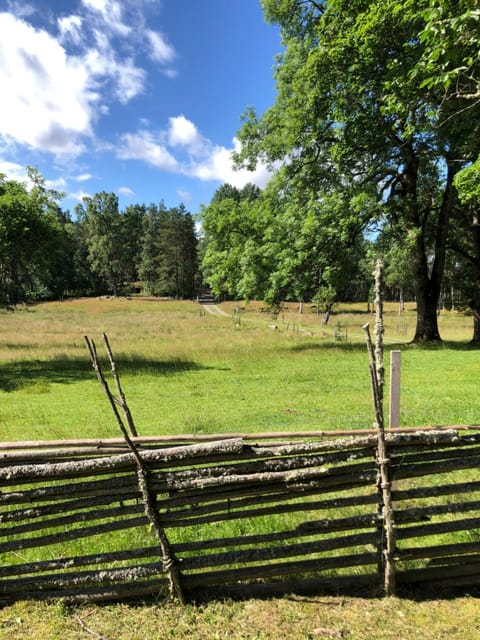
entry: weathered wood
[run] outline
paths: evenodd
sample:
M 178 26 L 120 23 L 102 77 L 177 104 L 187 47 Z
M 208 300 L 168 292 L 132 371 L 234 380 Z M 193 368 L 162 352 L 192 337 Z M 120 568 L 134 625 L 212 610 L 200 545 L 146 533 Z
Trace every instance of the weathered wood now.
M 297 532 L 301 534 L 309 532 L 312 533 L 354 530 L 365 528 L 376 528 L 381 520 L 377 513 L 373 513 L 364 515 L 311 521 L 304 522 L 297 527 Z
M 167 588 L 168 584 L 166 579 L 160 578 L 146 582 L 132 582 L 130 581 L 125 584 L 120 584 L 98 587 L 88 587 L 82 586 L 78 588 L 72 585 L 65 589 L 58 589 L 33 591 L 22 594 L 22 599 L 47 600 L 61 599 L 66 602 L 74 604 L 88 602 L 101 602 L 118 600 L 127 598 L 131 599 L 154 594 L 157 595 Z M 0 603 L 6 604 L 15 599 L 14 594 L 11 596 L 0 597 Z
M 132 583 L 150 577 L 158 577 L 163 575 L 163 566 L 161 562 L 152 562 L 147 564 L 138 564 L 134 566 L 114 569 L 100 569 L 50 574 L 39 576 L 33 576 L 3 580 L 2 585 L 2 593 L 7 594 L 18 591 L 26 594 L 28 591 L 52 588 L 56 589 L 78 587 L 85 585 L 91 586 L 100 584 L 105 585 L 128 581 Z
M 85 338 L 97 376 L 109 399 L 124 438 L 134 457 L 137 469 L 138 486 L 140 490 L 145 515 L 148 519 L 158 541 L 164 570 L 168 576 L 172 595 L 176 595 L 182 603 L 186 603 L 181 582 L 181 577 L 176 557 L 172 551 L 165 531 L 161 525 L 154 504 L 155 499 L 150 487 L 150 471 L 138 448 L 131 439 L 126 427 L 120 417 L 116 408 L 116 403 L 109 389 L 102 372 L 98 361 L 94 343 Z M 112 370 L 121 398 L 119 403 L 122 407 L 127 424 L 131 431 L 131 436 L 138 436 L 134 428 L 130 413 L 123 397 L 107 335 L 103 333 L 103 338 L 105 343 Z
M 217 476 L 214 470 L 211 475 L 207 469 L 205 474 L 199 474 L 200 478 L 196 474 L 170 473 L 164 474 L 167 489 L 176 491 L 197 488 L 201 489 L 218 486 L 249 484 L 266 484 L 283 482 L 287 485 L 316 480 L 325 476 L 343 474 L 349 469 L 352 477 L 359 476 L 370 469 L 372 464 L 357 464 L 335 468 L 321 467 L 297 469 L 282 471 L 270 471 L 254 473 L 235 473 L 235 468 L 231 474 L 226 470 L 223 475 Z
M 0 578 L 4 577 L 19 576 L 27 574 L 40 574 L 49 571 L 60 571 L 77 567 L 96 566 L 139 559 L 140 558 L 149 558 L 157 555 L 159 549 L 155 546 L 136 549 L 132 549 L 79 556 L 72 556 L 50 560 L 0 566 Z
M 107 334 L 103 333 L 102 335 L 104 342 L 111 367 L 111 371 L 116 387 L 118 396 L 117 399 L 117 403 L 121 408 L 123 412 L 125 421 L 127 424 L 130 432 L 129 437 L 138 437 L 137 430 L 123 391 L 111 348 L 110 345 Z
M 64 479 L 74 477 L 83 477 L 103 472 L 112 473 L 120 471 L 131 470 L 135 468 L 135 458 L 133 453 L 83 460 L 72 462 L 54 463 L 46 465 L 23 465 L 0 468 L 0 482 L 41 481 L 45 479 Z M 233 454 L 242 452 L 243 442 L 238 439 L 226 439 L 222 441 L 203 444 L 144 451 L 140 451 L 140 456 L 145 465 L 157 462 L 169 463 L 181 461 L 187 465 L 197 458 L 206 456 L 213 453 L 220 454 Z
M 336 498 L 321 500 L 312 500 L 307 503 L 298 501 L 299 494 L 290 492 L 262 495 L 259 488 L 257 495 L 245 498 L 233 496 L 218 502 L 207 501 L 206 505 L 203 500 L 206 496 L 199 495 L 199 502 L 191 504 L 190 500 L 173 499 L 157 501 L 157 509 L 169 509 L 170 513 L 163 514 L 162 518 L 167 521 L 169 516 L 174 519 L 210 515 L 219 512 L 225 512 L 233 517 L 238 513 L 240 514 L 250 507 L 254 507 L 261 516 L 269 513 L 276 513 L 279 508 L 282 513 L 309 510 L 320 510 L 341 509 L 352 506 L 356 507 L 375 504 L 377 497 L 373 494 L 361 496 L 352 496 L 344 498 Z M 308 494 L 302 493 L 302 498 L 316 495 L 317 491 L 313 491 Z M 185 504 L 189 505 L 188 509 L 172 509 Z M 293 504 L 284 504 L 293 500 L 297 501 Z M 262 505 L 270 505 L 274 503 L 270 508 Z M 250 515 L 254 511 L 248 511 Z
M 74 512 L 55 518 L 44 518 L 40 519 L 36 518 L 32 521 L 24 524 L 17 524 L 13 526 L 3 527 L 0 530 L 0 537 L 4 537 L 17 536 L 24 533 L 32 533 L 38 531 L 64 527 L 81 522 L 87 522 L 103 520 L 107 520 L 113 518 L 120 520 L 128 516 L 144 512 L 141 504 L 133 504 L 117 507 Z
M 190 589 L 189 594 L 194 601 L 199 603 L 209 601 L 213 598 L 258 598 L 287 596 L 293 593 L 306 596 L 325 593 L 337 595 L 343 593 L 356 593 L 363 596 L 366 592 L 372 596 L 377 594 L 377 574 L 364 572 L 364 574 L 356 574 L 325 576 L 307 579 L 289 576 L 288 581 L 277 580 L 229 584 L 218 586 L 202 586 Z
M 62 501 L 60 495 L 60 501 L 45 505 L 13 510 L 0 514 L 0 523 L 13 522 L 19 523 L 23 520 L 29 520 L 41 518 L 51 515 L 62 514 L 79 510 L 88 510 L 95 506 L 107 505 L 120 502 L 122 507 L 124 501 L 138 499 L 140 492 L 124 493 L 121 496 L 113 494 L 84 498 L 74 500 Z M 0 536 L 2 531 L 0 528 Z
M 93 496 L 108 496 L 115 495 L 120 501 L 123 494 L 129 494 L 133 491 L 139 494 L 135 476 L 131 473 L 123 475 L 118 475 L 111 478 L 100 477 L 99 479 L 87 481 L 56 484 L 32 488 L 28 484 L 27 488 L 8 491 L 0 494 L 0 505 L 27 504 L 41 503 L 56 500 L 75 497 L 79 498 Z
M 467 460 L 470 458 L 478 458 L 480 455 L 480 446 L 471 446 L 469 447 L 460 447 L 453 449 L 428 450 L 420 453 L 414 452 L 391 455 L 392 465 L 412 465 L 417 463 L 424 464 L 431 462 L 445 461 L 454 460 L 459 458 Z
M 278 591 L 305 572 L 322 574 L 311 582 L 329 589 L 342 582 L 356 565 L 366 574 L 365 584 L 374 585 L 376 530 L 384 525 L 384 513 L 374 514 L 376 470 L 372 456 L 377 440 L 374 434 L 310 442 L 249 444 L 242 441 L 233 445 L 229 437 L 226 451 L 219 451 L 215 442 L 192 446 L 204 448 L 203 452 L 185 453 L 185 446 L 138 450 L 138 454 L 150 461 L 148 487 L 161 528 L 190 527 L 193 534 L 195 525 L 211 525 L 226 519 L 245 519 L 254 522 L 256 518 L 296 512 L 301 523 L 284 532 L 274 528 L 270 533 L 192 540 L 170 545 L 182 572 L 182 587 L 188 594 L 218 586 L 240 592 L 245 587 L 237 581 L 261 580 Z M 62 446 L 60 457 L 51 456 L 56 469 L 80 462 L 108 458 L 114 463 L 120 456 L 128 457 L 128 467 L 112 469 L 107 465 L 85 475 L 42 477 L 32 483 L 23 475 L 4 481 L 0 504 L 12 510 L 0 514 L 0 537 L 9 538 L 0 544 L 0 553 L 16 555 L 18 551 L 56 544 L 65 545 L 76 539 L 134 527 L 144 527 L 148 523 L 137 482 L 136 461 L 119 446 L 110 445 L 110 454 L 99 456 L 98 449 L 86 447 L 80 452 Z M 158 547 L 151 547 L 0 566 L 0 580 L 9 582 L 2 601 L 17 597 L 63 597 L 74 602 L 134 597 L 164 590 L 168 582 L 161 576 L 165 567 L 158 560 Z M 474 492 L 480 492 L 480 480 L 427 486 L 398 487 L 393 494 L 397 543 L 392 560 L 399 563 L 415 560 L 430 564 L 426 569 L 443 569 L 442 584 L 471 583 L 476 580 L 475 574 L 458 573 L 457 568 L 478 561 L 480 543 L 431 545 L 430 537 L 480 527 L 480 518 L 454 518 L 456 514 L 479 513 L 480 502 Z M 398 480 L 448 473 L 452 469 L 478 469 L 480 434 L 461 435 L 453 429 L 430 429 L 420 432 L 385 433 L 385 442 L 391 450 L 390 459 Z M 14 458 L 0 461 L 0 471 L 6 475 L 10 469 L 49 466 L 48 460 L 30 449 L 22 450 L 38 464 L 16 465 L 21 449 L 11 449 Z M 456 495 L 453 503 L 441 501 L 442 496 Z M 413 538 L 419 542 L 414 548 L 404 546 Z M 348 516 L 338 517 L 341 509 L 348 509 Z M 129 589 L 128 577 L 137 576 Z M 408 501 L 424 499 L 418 506 Z M 172 449 L 182 455 L 170 457 Z M 72 456 L 68 463 L 61 456 Z M 286 584 L 276 581 L 288 577 Z M 43 450 L 49 456 L 51 446 Z
M 262 548 L 238 549 L 221 553 L 189 557 L 182 559 L 182 567 L 184 571 L 195 569 L 218 567 L 223 565 L 251 563 L 290 557 L 311 556 L 315 553 L 320 553 L 328 551 L 334 551 L 362 545 L 374 545 L 375 539 L 374 535 L 372 532 L 346 536 L 338 536 L 318 541 L 311 541 L 300 543 Z
M 406 464 L 392 464 L 391 469 L 392 477 L 397 480 L 405 479 L 409 479 L 431 475 L 437 475 L 439 472 L 439 466 L 437 462 L 423 464 L 420 463 L 412 465 Z M 441 466 L 441 473 L 445 474 L 454 471 L 469 469 L 477 469 L 480 464 L 480 456 L 473 456 L 465 459 L 458 459 L 454 458 L 450 460 L 443 460 Z
M 387 454 L 387 448 L 384 427 L 383 404 L 384 371 L 383 360 L 383 305 L 381 292 L 382 284 L 382 274 L 383 262 L 378 259 L 375 272 L 376 310 L 376 345 L 374 357 L 368 324 L 363 327 L 366 336 L 367 348 L 369 355 L 371 384 L 375 415 L 375 425 L 377 429 L 377 441 L 378 489 L 381 500 L 379 504 L 379 512 L 382 516 L 383 524 L 383 534 L 379 541 L 384 544 L 382 562 L 384 568 L 384 589 L 386 595 L 393 595 L 395 591 L 395 565 L 394 561 L 395 539 L 395 529 L 394 512 L 392 500 L 390 461 Z
M 480 510 L 480 501 L 478 501 L 449 503 L 441 505 L 431 505 L 424 507 L 420 507 L 396 510 L 396 520 L 398 524 L 405 522 L 410 522 L 414 519 L 419 520 L 427 520 L 434 516 L 449 514 L 466 513 L 472 511 Z
M 109 453 L 125 453 L 129 451 L 123 439 L 115 438 L 100 439 L 56 440 L 34 441 L 0 442 L 0 457 L 9 452 L 20 454 L 30 452 L 32 456 L 37 455 L 48 462 L 49 457 L 55 455 L 55 451 L 60 447 L 66 454 L 77 457 Z M 376 433 L 374 429 L 350 430 L 277 432 L 266 433 L 230 432 L 227 437 L 234 439 L 240 439 L 247 444 L 257 441 L 268 440 L 274 441 L 280 438 L 287 439 L 285 443 L 271 443 L 276 446 L 292 446 L 292 440 L 312 440 L 305 443 L 311 446 L 318 447 L 317 451 L 322 450 L 322 438 L 326 438 L 325 446 L 335 442 L 338 449 L 346 448 L 350 441 L 353 446 L 367 444 L 374 446 Z M 173 448 L 195 444 L 221 441 L 225 439 L 226 433 L 220 434 L 201 434 L 170 436 L 146 436 L 130 439 L 142 449 Z M 415 443 L 418 434 L 423 434 L 438 433 L 447 432 L 451 433 L 480 431 L 480 425 L 454 425 L 450 426 L 400 427 L 389 430 L 387 437 L 397 435 L 413 436 L 408 441 Z M 480 434 L 470 434 L 470 437 L 476 437 L 478 443 Z M 343 442 L 337 439 L 342 438 Z
M 376 564 L 376 553 L 362 553 L 349 555 L 298 561 L 263 565 L 233 569 L 211 571 L 198 574 L 189 574 L 186 583 L 189 589 L 202 585 L 206 586 L 214 584 L 226 584 L 241 580 L 266 579 L 281 576 L 297 575 L 306 572 L 321 572 L 335 569 L 365 566 Z

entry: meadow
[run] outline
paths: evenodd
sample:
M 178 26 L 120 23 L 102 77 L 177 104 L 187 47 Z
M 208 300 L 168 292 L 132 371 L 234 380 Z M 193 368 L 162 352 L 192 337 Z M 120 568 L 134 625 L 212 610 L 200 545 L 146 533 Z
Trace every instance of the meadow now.
M 0 313 L 0 416 L 3 441 L 119 436 L 118 428 L 94 374 L 82 336 L 94 338 L 103 357 L 102 331 L 108 334 L 129 406 L 140 435 L 347 429 L 370 428 L 373 420 L 366 348 L 361 326 L 372 319 L 362 304 L 340 307 L 326 328 L 309 307 L 301 316 L 292 304 L 275 317 L 261 311 L 260 304 L 224 303 L 217 308 L 204 309 L 193 302 L 110 299 L 92 299 L 48 303 Z M 139 607 L 125 604 L 71 609 L 61 603 L 17 603 L 0 611 L 0 638 L 193 638 L 277 638 L 288 629 L 288 638 L 414 639 L 480 638 L 480 618 L 477 598 L 463 595 L 457 599 L 398 599 L 374 600 L 359 598 L 284 598 L 267 601 L 221 602 L 183 608 L 175 604 L 151 601 Z M 395 305 L 386 305 L 385 320 L 386 361 L 389 348 L 402 350 L 401 424 L 405 426 L 478 424 L 480 397 L 478 390 L 479 351 L 469 346 L 472 318 L 456 312 L 442 312 L 439 318 L 444 344 L 428 348 L 407 344 L 414 331 L 415 314 L 412 306 L 400 315 Z M 342 340 L 333 339 L 340 325 Z
M 226 316 L 207 312 L 194 302 L 87 299 L 35 305 L 15 312 L 0 312 L 0 400 L 1 440 L 49 439 L 118 436 L 118 428 L 93 372 L 84 341 L 85 334 L 95 340 L 100 356 L 104 356 L 102 332 L 107 332 L 130 408 L 140 435 L 200 433 L 369 428 L 373 419 L 363 324 L 374 319 L 357 305 L 340 309 L 326 328 L 312 311 L 299 315 L 293 306 L 273 320 L 253 303 L 235 315 L 236 303 L 226 303 L 221 307 Z M 470 348 L 471 318 L 453 312 L 439 315 L 444 344 L 427 348 L 406 344 L 414 330 L 414 311 L 410 309 L 399 318 L 396 308 L 386 308 L 385 357 L 388 378 L 388 349 L 402 350 L 402 381 L 401 424 L 405 426 L 476 423 L 480 414 L 480 395 L 478 391 L 478 350 Z M 338 322 L 347 330 L 347 340 L 335 341 L 332 337 Z

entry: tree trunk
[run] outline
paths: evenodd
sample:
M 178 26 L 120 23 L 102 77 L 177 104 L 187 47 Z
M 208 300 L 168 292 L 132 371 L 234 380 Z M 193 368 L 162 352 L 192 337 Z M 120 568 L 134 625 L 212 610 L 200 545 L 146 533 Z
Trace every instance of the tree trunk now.
M 444 271 L 446 254 L 446 247 L 453 196 L 453 181 L 456 171 L 453 162 L 447 161 L 447 176 L 442 201 L 438 215 L 433 246 L 432 258 L 429 264 L 425 241 L 425 232 L 426 220 L 422 220 L 417 231 L 417 236 L 414 248 L 413 265 L 414 284 L 417 304 L 417 324 L 413 342 L 420 342 L 441 341 L 438 325 L 437 311 L 440 298 L 442 281 Z
M 413 342 L 441 341 L 438 325 L 437 307 L 439 296 L 428 277 L 422 278 L 422 282 L 416 281 L 417 315 L 416 330 Z

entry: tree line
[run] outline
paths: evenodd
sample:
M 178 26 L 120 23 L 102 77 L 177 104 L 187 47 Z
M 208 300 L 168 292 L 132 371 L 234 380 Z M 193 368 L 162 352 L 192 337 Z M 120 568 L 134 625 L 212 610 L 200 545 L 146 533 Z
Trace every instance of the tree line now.
M 261 162 L 268 165 L 274 176 L 262 193 L 221 188 L 202 213 L 206 237 L 205 273 L 215 291 L 250 297 L 264 296 L 273 303 L 285 297 L 328 301 L 339 297 L 348 285 L 358 289 L 358 275 L 371 251 L 385 257 L 390 276 L 400 288 L 411 287 L 417 306 L 416 342 L 440 340 L 437 311 L 447 290 L 454 303 L 459 291 L 474 313 L 473 341 L 480 344 L 480 57 L 478 43 L 480 8 L 476 0 L 263 0 L 265 19 L 280 26 L 284 48 L 275 65 L 277 95 L 274 105 L 259 117 L 253 108 L 246 110 L 238 137 L 242 145 L 236 156 L 237 165 L 253 169 Z
M 198 240 L 193 216 L 182 206 L 167 208 L 163 202 L 156 204 L 133 204 L 120 211 L 118 197 L 113 193 L 102 192 L 86 198 L 76 207 L 74 219 L 58 205 L 63 195 L 47 188 L 43 177 L 37 169 L 27 168 L 30 187 L 23 183 L 0 176 L 0 303 L 13 306 L 20 302 L 69 296 L 110 294 L 115 295 L 130 293 L 140 288 L 144 292 L 153 295 L 187 298 L 195 296 L 198 284 Z
M 193 297 L 203 281 L 218 295 L 264 300 L 273 307 L 283 300 L 313 301 L 327 312 L 336 300 L 368 300 L 375 257 L 384 257 L 390 293 L 417 301 L 416 342 L 439 340 L 438 309 L 443 304 L 470 307 L 473 315 L 473 341 L 480 344 L 480 59 L 478 44 L 480 7 L 474 0 L 261 0 L 266 19 L 281 27 L 283 51 L 276 61 L 275 74 L 277 93 L 274 105 L 259 117 L 252 107 L 243 114 L 235 163 L 253 170 L 260 161 L 271 169 L 272 177 L 266 188 L 221 186 L 198 214 L 202 236 L 197 238 L 193 216 L 182 206 L 168 209 L 163 205 L 132 205 L 120 212 L 115 194 L 102 192 L 79 204 L 74 221 L 58 207 L 59 194 L 47 189 L 39 173 L 30 169 L 32 188 L 4 179 L 0 182 L 0 299 L 12 304 L 25 297 L 122 291 L 126 285 L 141 281 L 145 290 L 155 295 Z

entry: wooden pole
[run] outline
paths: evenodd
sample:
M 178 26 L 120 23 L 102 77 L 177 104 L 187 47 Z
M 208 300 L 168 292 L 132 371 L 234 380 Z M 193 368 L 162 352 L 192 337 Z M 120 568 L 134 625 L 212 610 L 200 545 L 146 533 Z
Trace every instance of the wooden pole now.
M 379 259 L 376 263 L 375 276 L 375 312 L 376 317 L 375 322 L 375 366 L 377 382 L 379 411 L 381 414 L 381 429 L 384 425 L 383 416 L 384 383 L 385 375 L 383 352 L 383 337 L 384 333 L 383 312 L 383 300 L 382 296 L 383 282 L 383 261 Z
M 379 512 L 382 517 L 383 525 L 382 548 L 383 554 L 382 561 L 384 585 L 384 591 L 386 595 L 393 595 L 395 591 L 395 569 L 394 564 L 395 542 L 395 535 L 392 498 L 391 493 L 391 484 L 389 476 L 389 460 L 387 454 L 384 426 L 383 405 L 384 370 L 383 363 L 383 304 L 382 297 L 383 275 L 383 261 L 377 260 L 375 272 L 375 296 L 376 318 L 375 330 L 376 342 L 374 351 L 368 323 L 362 327 L 365 332 L 370 365 L 370 374 L 375 415 L 375 424 L 377 431 L 377 450 L 378 488 L 380 497 Z

